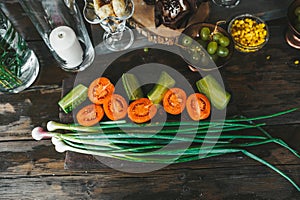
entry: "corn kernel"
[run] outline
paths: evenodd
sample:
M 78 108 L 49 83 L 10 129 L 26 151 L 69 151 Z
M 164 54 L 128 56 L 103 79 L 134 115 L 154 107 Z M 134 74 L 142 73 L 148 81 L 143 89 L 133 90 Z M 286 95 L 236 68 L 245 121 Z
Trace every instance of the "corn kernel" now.
M 236 20 L 234 21 L 231 28 L 231 33 L 233 37 L 234 40 L 243 45 L 248 46 L 255 46 L 260 45 L 265 42 L 266 37 L 267 35 L 266 24 L 262 23 L 259 24 L 254 20 L 250 18 L 244 18 L 246 19 Z

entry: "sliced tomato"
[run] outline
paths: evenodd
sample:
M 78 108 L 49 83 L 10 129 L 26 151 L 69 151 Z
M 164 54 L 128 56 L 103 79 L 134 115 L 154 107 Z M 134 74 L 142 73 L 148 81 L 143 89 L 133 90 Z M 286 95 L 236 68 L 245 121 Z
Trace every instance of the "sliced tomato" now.
M 103 108 L 99 105 L 92 104 L 88 105 L 79 110 L 79 111 L 76 116 L 76 118 L 79 124 L 83 126 L 92 126 L 96 124 L 103 118 L 104 114 Z
M 114 89 L 115 89 L 113 84 L 112 84 L 108 78 L 104 77 L 100 77 L 100 78 L 95 79 L 90 85 L 88 89 L 88 96 L 91 102 L 92 102 L 95 104 L 103 104 L 106 98 L 108 98 L 112 93 L 113 95 Z
M 182 113 L 182 112 L 185 108 L 186 103 L 186 99 L 187 97 L 185 91 L 179 88 L 172 88 L 168 90 L 164 96 L 163 100 L 163 104 L 164 110 L 168 113 L 175 115 Z
M 128 116 L 133 122 L 138 123 L 143 123 L 148 121 L 154 117 L 157 112 L 157 107 L 147 98 L 141 98 L 139 99 L 134 101 L 129 105 L 128 110 Z
M 207 97 L 204 95 L 200 93 L 196 93 L 192 94 L 187 98 L 186 107 L 188 113 L 191 118 L 192 119 L 196 121 L 205 119 L 209 117 L 211 109 L 211 106 L 209 101 Z
M 112 94 L 111 96 L 104 101 L 103 105 L 104 111 L 107 117 L 112 120 L 118 120 L 124 118 L 127 114 L 127 110 L 128 106 L 127 102 L 124 97 L 118 94 Z

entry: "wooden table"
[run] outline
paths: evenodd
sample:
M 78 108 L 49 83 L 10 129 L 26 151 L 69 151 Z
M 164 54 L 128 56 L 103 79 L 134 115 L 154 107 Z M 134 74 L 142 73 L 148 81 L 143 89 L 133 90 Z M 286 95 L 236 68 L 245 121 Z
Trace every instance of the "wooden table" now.
M 30 21 L 25 15 L 16 0 L 0 0 L 1 6 L 36 53 L 40 61 L 41 71 L 35 83 L 29 88 L 18 94 L 0 94 L 0 199 L 150 199 L 286 199 L 300 199 L 300 193 L 288 182 L 277 173 L 241 154 L 229 154 L 224 156 L 205 159 L 198 161 L 173 165 L 150 173 L 134 174 L 121 172 L 108 168 L 95 168 L 91 169 L 77 166 L 72 169 L 65 169 L 65 154 L 56 153 L 50 140 L 34 141 L 31 137 L 31 130 L 37 126 L 45 127 L 48 120 L 60 121 L 58 104 L 62 91 L 62 81 L 74 77 L 74 74 L 65 72 L 60 69 L 36 31 Z M 292 64 L 294 60 L 300 59 L 299 50 L 294 49 L 287 45 L 284 36 L 287 25 L 287 19 L 279 14 L 267 22 L 270 29 L 270 40 L 264 48 L 256 53 L 246 54 L 235 52 L 233 58 L 229 64 L 220 70 L 223 78 L 230 89 L 238 114 L 253 116 L 268 114 L 291 108 L 300 107 L 300 67 Z M 278 167 L 300 185 L 300 160 L 286 150 L 275 144 L 269 144 L 250 149 L 251 151 Z M 268 121 L 267 129 L 272 136 L 281 138 L 293 148 L 300 152 L 300 111 Z M 96 45 L 100 40 L 102 32 L 100 26 L 91 26 L 90 31 Z M 216 20 L 216 15 L 211 15 L 210 20 Z M 212 12 L 220 9 L 212 7 Z M 246 1 L 242 1 L 243 9 Z M 235 8 L 235 13 L 240 10 Z M 286 8 L 279 5 L 282 9 Z

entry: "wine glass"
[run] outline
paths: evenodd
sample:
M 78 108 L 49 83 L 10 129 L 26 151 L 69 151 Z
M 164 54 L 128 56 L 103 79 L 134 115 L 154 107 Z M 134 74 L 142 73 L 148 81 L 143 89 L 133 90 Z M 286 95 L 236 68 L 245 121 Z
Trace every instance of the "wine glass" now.
M 103 43 L 109 50 L 114 51 L 120 51 L 128 49 L 132 45 L 134 41 L 134 35 L 132 30 L 126 26 L 126 20 L 132 16 L 134 12 L 134 4 L 133 0 L 124 0 L 125 6 L 125 10 L 121 17 L 115 16 L 108 16 L 102 19 L 97 15 L 93 4 L 93 0 L 85 0 L 85 5 L 83 13 L 85 18 L 89 23 L 94 24 L 100 24 L 102 28 L 103 28 L 105 32 L 103 36 Z
M 236 6 L 240 3 L 240 0 L 212 0 L 214 4 L 215 4 L 222 7 L 228 8 L 232 8 Z

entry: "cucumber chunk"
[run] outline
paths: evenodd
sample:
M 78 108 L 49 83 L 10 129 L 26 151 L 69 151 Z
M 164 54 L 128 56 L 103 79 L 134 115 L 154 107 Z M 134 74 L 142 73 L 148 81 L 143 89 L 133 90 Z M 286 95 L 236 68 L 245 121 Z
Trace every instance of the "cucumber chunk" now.
M 74 88 L 61 99 L 58 103 L 58 104 L 65 113 L 69 113 L 70 112 L 87 99 L 88 92 L 88 88 L 85 86 L 81 84 L 79 84 Z
M 175 84 L 176 83 L 175 81 L 167 72 L 163 71 L 162 72 L 160 76 L 158 81 L 151 91 L 148 93 L 147 97 L 155 104 L 159 104 L 163 98 L 168 89 L 172 88 Z
M 134 74 L 128 73 L 124 73 L 122 76 L 122 82 L 127 95 L 130 101 L 136 100 L 143 97 L 144 95 L 138 80 Z
M 202 93 L 206 95 L 210 100 L 213 106 L 218 109 L 221 110 L 222 110 L 226 107 L 230 100 L 231 96 L 218 82 L 213 76 L 209 75 L 208 75 L 196 82 L 197 89 Z

